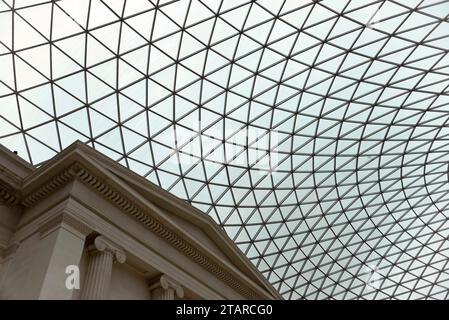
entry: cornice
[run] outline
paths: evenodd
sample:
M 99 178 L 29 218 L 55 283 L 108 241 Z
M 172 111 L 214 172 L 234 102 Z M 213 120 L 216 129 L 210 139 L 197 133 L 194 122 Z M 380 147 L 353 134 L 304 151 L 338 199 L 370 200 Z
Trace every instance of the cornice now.
M 3 180 L 10 182 L 12 184 L 14 184 L 19 187 L 22 182 L 22 178 L 6 167 L 2 165 L 0 165 L 0 178 Z
M 176 249 L 204 268 L 230 287 L 249 299 L 256 299 L 257 295 L 251 288 L 241 283 L 237 278 L 195 247 L 195 245 L 184 239 L 182 235 L 178 234 L 150 215 L 148 211 L 135 203 L 105 181 L 93 173 L 80 163 L 75 162 L 51 178 L 39 187 L 24 197 L 22 204 L 26 207 L 32 206 L 41 200 L 45 198 L 71 181 L 76 179 L 95 191 L 100 194 L 112 204 L 136 219 L 154 233 L 167 242 Z
M 14 206 L 18 204 L 19 202 L 19 200 L 15 194 L 7 190 L 7 189 L 0 185 L 0 203 L 9 206 Z
M 4 204 L 8 206 L 16 206 L 19 202 L 19 198 L 17 195 L 17 189 L 19 189 L 22 182 L 22 179 L 17 175 L 6 167 L 0 164 L 0 203 Z
M 78 170 L 82 167 L 77 163 L 75 163 L 70 166 L 64 170 L 57 174 L 52 178 L 36 189 L 34 190 L 23 198 L 21 203 L 26 207 L 30 207 L 48 196 L 53 192 L 66 184 L 74 179 L 77 175 Z
M 32 171 L 36 168 L 31 164 L 29 163 L 13 152 L 1 144 L 0 145 L 0 153 L 3 157 L 6 156 L 6 158 L 20 166 L 24 171 Z
M 17 191 L 13 188 L 7 184 L 0 180 L 0 204 L 3 204 L 9 207 L 11 207 L 19 204 L 20 200 L 17 194 Z

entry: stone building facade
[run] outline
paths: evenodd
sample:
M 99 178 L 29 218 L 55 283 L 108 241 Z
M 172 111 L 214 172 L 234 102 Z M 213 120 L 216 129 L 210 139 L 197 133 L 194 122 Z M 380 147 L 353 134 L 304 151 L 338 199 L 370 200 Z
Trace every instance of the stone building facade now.
M 38 168 L 32 166 L 10 151 L 0 145 L 0 299 L 282 299 L 275 290 L 211 218 L 174 196 L 80 142 L 76 142 Z

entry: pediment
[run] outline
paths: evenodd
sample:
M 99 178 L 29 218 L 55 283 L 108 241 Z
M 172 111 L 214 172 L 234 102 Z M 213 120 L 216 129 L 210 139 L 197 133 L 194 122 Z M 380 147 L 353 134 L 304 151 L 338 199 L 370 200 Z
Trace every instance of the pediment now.
M 82 143 L 76 142 L 24 178 L 21 191 L 23 197 L 22 202 L 25 206 L 30 206 L 41 198 L 54 191 L 60 185 L 71 179 L 77 179 L 81 181 L 105 195 L 125 212 L 145 224 L 154 232 L 158 232 L 180 250 L 189 255 L 205 268 L 216 273 L 216 276 L 229 283 L 242 283 L 246 284 L 245 288 L 238 288 L 244 295 L 255 298 L 273 299 L 282 299 L 277 292 L 211 218 L 187 203 Z

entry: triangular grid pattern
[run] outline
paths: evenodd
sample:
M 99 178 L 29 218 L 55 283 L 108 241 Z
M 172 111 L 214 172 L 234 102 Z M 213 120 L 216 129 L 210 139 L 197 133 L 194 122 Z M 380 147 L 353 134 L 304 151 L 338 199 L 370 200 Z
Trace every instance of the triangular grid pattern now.
M 449 293 L 449 177 L 449 1 L 411 0 L 318 1 L 224 0 L 137 1 L 115 0 L 42 1 L 0 0 L 0 142 L 38 166 L 78 138 L 212 216 L 280 293 L 287 299 L 445 299 Z

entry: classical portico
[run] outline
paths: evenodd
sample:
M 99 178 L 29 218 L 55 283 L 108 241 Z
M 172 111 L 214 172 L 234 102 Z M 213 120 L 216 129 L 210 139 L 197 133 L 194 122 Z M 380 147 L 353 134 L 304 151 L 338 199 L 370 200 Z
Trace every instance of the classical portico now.
M 5 148 L 0 147 L 0 299 L 9 299 L 280 299 L 279 295 L 211 218 L 179 199 L 83 144 L 77 142 L 38 168 L 33 167 Z M 68 270 L 79 270 L 79 288 L 67 288 L 66 279 L 73 276 Z

